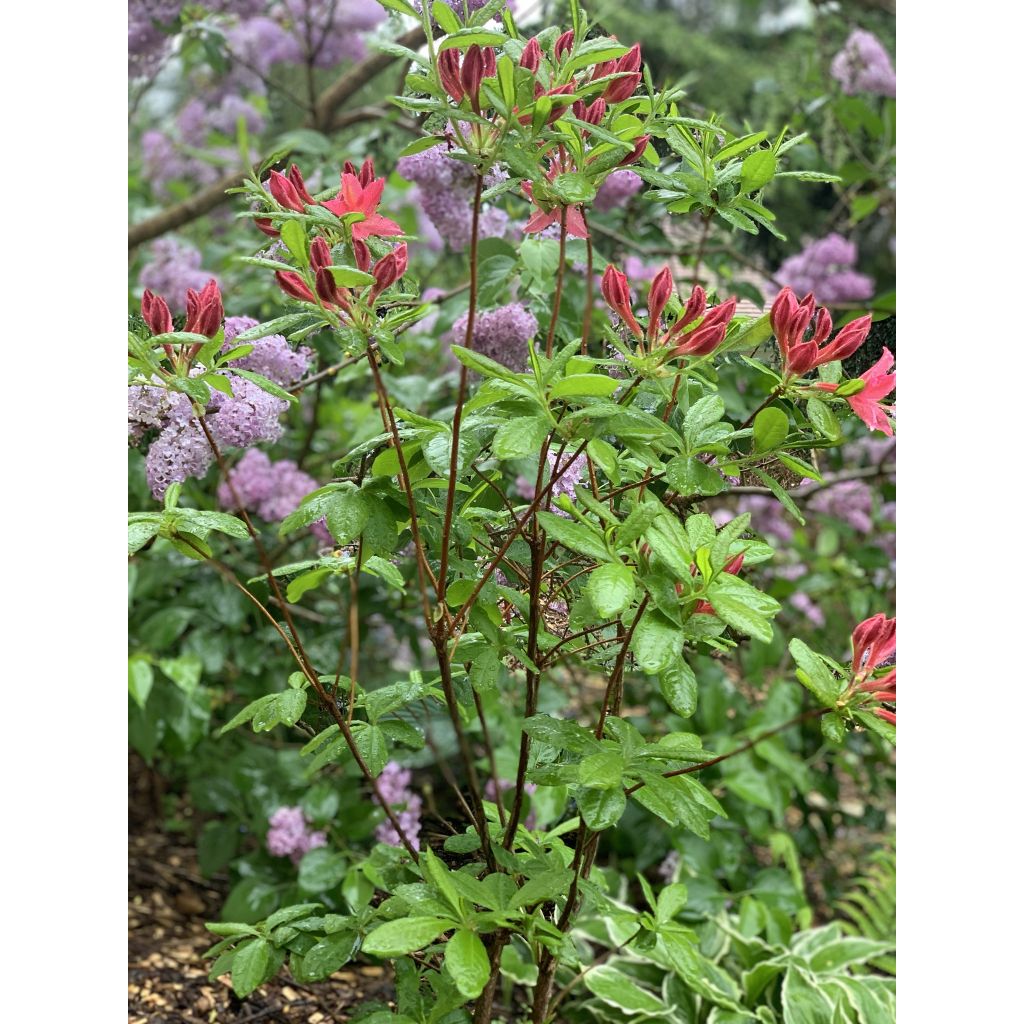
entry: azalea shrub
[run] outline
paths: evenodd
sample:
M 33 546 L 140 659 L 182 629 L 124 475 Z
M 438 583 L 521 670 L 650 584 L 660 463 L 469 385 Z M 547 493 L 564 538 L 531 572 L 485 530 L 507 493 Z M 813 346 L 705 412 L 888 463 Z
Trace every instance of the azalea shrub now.
M 896 692 L 894 590 L 895 353 L 889 310 L 840 233 L 810 243 L 770 277 L 743 282 L 740 235 L 786 237 L 775 196 L 849 185 L 804 132 L 751 130 L 692 106 L 683 88 L 655 80 L 641 45 L 620 41 L 572 1 L 561 25 L 521 27 L 503 1 L 422 5 L 384 0 L 358 29 L 394 29 L 378 49 L 408 64 L 392 100 L 406 138 L 375 155 L 362 139 L 329 178 L 303 158 L 309 135 L 262 157 L 253 144 L 261 103 L 276 87 L 266 73 L 248 82 L 251 111 L 220 96 L 247 171 L 226 184 L 237 221 L 206 248 L 232 256 L 222 282 L 173 240 L 155 235 L 129 320 L 130 570 L 129 738 L 135 751 L 187 793 L 202 871 L 231 881 L 219 921 L 209 921 L 211 977 L 227 976 L 241 998 L 282 972 L 305 985 L 354 960 L 388 964 L 395 997 L 353 1008 L 353 1020 L 426 1024 L 463 1021 L 893 1021 L 895 978 L 891 835 Z M 267 63 L 321 69 L 366 56 L 361 36 L 345 49 L 329 30 L 345 4 L 331 5 L 320 47 L 292 9 L 228 10 L 227 38 Z M 852 97 L 884 127 L 891 112 L 895 76 L 882 43 L 856 31 L 830 64 L 836 105 Z M 135 70 L 166 59 L 171 36 L 215 48 L 215 26 L 191 10 L 139 19 Z M 857 879 L 836 862 L 867 857 L 867 833 L 877 869 Z M 170 179 L 150 181 L 151 196 L 175 199 Z

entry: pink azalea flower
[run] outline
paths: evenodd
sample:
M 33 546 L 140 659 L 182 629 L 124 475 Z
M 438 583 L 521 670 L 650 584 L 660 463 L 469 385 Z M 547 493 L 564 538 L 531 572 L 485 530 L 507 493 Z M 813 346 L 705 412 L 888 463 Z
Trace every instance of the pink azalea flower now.
M 531 182 L 523 182 L 523 190 L 538 208 L 532 215 L 523 229 L 525 233 L 536 233 L 553 224 L 561 225 L 561 207 L 556 205 L 549 211 L 545 212 L 533 198 Z M 566 235 L 581 238 L 588 238 L 589 234 L 579 206 L 575 205 L 566 207 Z
M 398 224 L 380 215 L 376 211 L 380 203 L 386 179 L 380 178 L 369 181 L 364 185 L 354 173 L 344 172 L 341 177 L 341 190 L 336 198 L 322 203 L 324 207 L 339 217 L 355 212 L 364 213 L 364 220 L 352 224 L 353 238 L 361 241 L 374 236 L 380 237 L 402 235 L 404 232 Z
M 893 405 L 883 406 L 879 400 L 892 392 L 897 384 L 895 372 L 889 373 L 895 362 L 894 357 L 889 349 L 885 348 L 879 360 L 858 379 L 864 381 L 864 387 L 855 394 L 846 396 L 846 400 L 854 412 L 870 430 L 879 430 L 890 437 L 895 434 L 888 414 L 896 411 Z M 819 390 L 834 392 L 839 385 L 819 382 L 816 386 Z

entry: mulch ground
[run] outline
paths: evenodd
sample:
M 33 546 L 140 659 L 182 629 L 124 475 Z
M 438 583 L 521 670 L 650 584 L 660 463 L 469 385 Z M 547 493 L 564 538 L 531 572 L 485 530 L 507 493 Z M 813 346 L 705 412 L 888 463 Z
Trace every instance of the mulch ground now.
M 236 999 L 227 978 L 208 981 L 209 962 L 202 955 L 216 939 L 204 928 L 204 921 L 215 919 L 227 892 L 226 879 L 204 879 L 199 870 L 193 845 L 188 837 L 163 830 L 162 816 L 155 815 L 143 786 L 133 785 L 130 806 L 128 921 L 129 935 L 128 1003 L 130 1024 L 318 1024 L 349 1021 L 351 1012 L 366 1000 L 387 1000 L 393 991 L 391 980 L 380 967 L 354 965 L 336 972 L 330 980 L 308 986 L 295 983 L 285 971 L 243 1001 Z M 133 779 L 145 780 L 148 774 L 143 766 L 141 772 L 132 770 Z

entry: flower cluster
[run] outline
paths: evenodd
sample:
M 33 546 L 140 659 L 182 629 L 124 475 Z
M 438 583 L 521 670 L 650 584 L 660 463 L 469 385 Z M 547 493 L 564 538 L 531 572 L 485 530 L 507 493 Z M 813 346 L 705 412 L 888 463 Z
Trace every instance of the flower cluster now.
M 857 302 L 869 299 L 874 293 L 874 279 L 853 269 L 858 259 L 857 245 L 834 232 L 824 238 L 808 243 L 802 251 L 786 259 L 774 275 L 777 280 L 800 294 L 812 292 L 824 303 Z
M 377 780 L 379 790 L 382 798 L 391 808 L 398 820 L 400 826 L 414 849 L 419 850 L 420 816 L 422 808 L 422 798 L 411 790 L 412 772 L 393 761 L 389 761 L 381 772 Z M 398 833 L 389 819 L 385 819 L 375 829 L 375 836 L 378 841 L 394 846 L 402 845 Z
M 625 205 L 642 187 L 642 180 L 636 172 L 628 169 L 620 169 L 612 172 L 604 181 L 598 190 L 593 203 L 594 209 L 600 212 L 605 212 Z
M 832 341 L 826 344 L 832 332 L 832 316 L 826 308 L 817 305 L 813 293 L 798 301 L 792 289 L 787 287 L 776 298 L 771 309 L 770 320 L 782 357 L 782 374 L 787 377 L 799 377 L 826 363 L 848 358 L 858 350 L 867 336 L 872 320 L 870 314 L 857 318 L 840 330 Z M 808 340 L 804 338 L 813 324 L 813 334 Z
M 831 65 L 831 73 L 847 95 L 866 93 L 896 97 L 896 76 L 889 54 L 879 39 L 870 32 L 856 28 L 851 33 L 843 47 L 835 56 Z
M 327 846 L 327 835 L 322 831 L 311 831 L 301 807 L 282 806 L 273 813 L 269 820 L 270 828 L 267 834 L 267 849 L 275 857 L 289 856 L 294 864 L 298 864 L 309 850 Z
M 525 371 L 528 361 L 528 342 L 537 334 L 538 322 L 531 312 L 517 301 L 496 309 L 476 314 L 472 338 L 472 349 L 517 372 Z M 453 325 L 450 334 L 451 343 L 464 345 L 468 318 L 468 312 L 458 318 Z
M 851 664 L 852 678 L 844 697 L 847 701 L 855 695 L 867 695 L 869 701 L 896 705 L 896 670 L 894 666 L 879 678 L 873 678 L 877 669 L 894 664 L 896 649 L 896 618 L 888 619 L 882 612 L 858 624 L 852 635 L 853 656 Z M 896 725 L 896 713 L 884 707 L 872 706 L 873 713 L 891 724 Z
M 169 30 L 179 16 L 183 0 L 128 0 L 128 70 L 131 78 L 149 77 L 157 71 L 169 48 L 171 39 Z
M 874 505 L 873 492 L 869 484 L 861 480 L 848 480 L 832 484 L 814 494 L 808 502 L 808 508 L 817 513 L 827 515 L 846 523 L 860 533 L 869 534 L 873 528 L 872 514 Z
M 228 473 L 228 479 L 221 482 L 217 492 L 218 500 L 222 507 L 234 511 L 240 506 L 269 522 L 281 521 L 294 511 L 305 497 L 318 487 L 317 481 L 300 469 L 294 461 L 285 459 L 274 462 L 261 450 L 253 448 L 248 450 Z M 330 544 L 332 539 L 323 519 L 311 525 L 311 531 L 325 544 Z
M 859 377 L 842 385 L 826 382 L 819 382 L 814 385 L 814 389 L 837 394 L 845 399 L 854 413 L 872 430 L 878 430 L 891 438 L 894 434 L 891 416 L 895 411 L 895 406 L 882 404 L 881 399 L 887 396 L 896 388 L 896 372 L 889 372 L 896 362 L 889 348 L 884 348 L 880 359 Z
M 663 326 L 661 318 L 676 290 L 670 268 L 666 264 L 653 278 L 648 294 L 646 332 L 639 324 L 634 313 L 629 281 L 626 275 L 611 264 L 605 270 L 602 280 L 602 293 L 606 302 L 637 340 L 642 351 L 645 337 L 651 348 L 666 347 L 671 348 L 671 357 L 683 355 L 704 356 L 710 354 L 723 340 L 736 308 L 736 298 L 731 298 L 708 311 L 706 295 L 701 286 L 695 286 L 683 309 L 670 326 Z
M 416 199 L 442 240 L 453 250 L 460 251 L 469 246 L 472 230 L 473 197 L 475 180 L 472 166 L 463 161 L 453 159 L 440 145 L 399 159 L 396 168 L 400 175 L 418 186 Z M 486 206 L 480 211 L 479 238 L 503 236 L 507 227 L 508 216 L 502 209 Z M 485 187 L 491 187 L 507 175 L 493 172 L 484 179 Z
M 204 475 L 214 458 L 211 447 L 185 395 L 147 384 L 129 387 L 129 438 L 138 443 L 149 430 L 160 430 L 159 436 L 150 444 L 146 459 L 147 482 L 154 497 L 161 499 L 170 483 Z M 214 390 L 206 407 L 206 422 L 217 446 L 245 448 L 262 441 L 274 442 L 282 435 L 281 415 L 287 410 L 288 402 L 263 390 L 253 381 L 229 372 L 227 376 L 233 394 L 229 396 Z M 307 369 L 309 349 L 290 350 L 282 336 L 271 336 L 254 341 L 252 352 L 238 363 L 285 387 L 291 385 Z M 223 310 L 218 289 L 211 281 L 202 292 L 190 291 L 187 296 L 188 314 L 186 329 L 214 338 L 219 330 Z M 143 314 L 155 334 L 170 330 L 170 317 L 166 302 L 148 292 L 143 297 Z M 256 323 L 246 318 L 227 318 L 224 336 L 233 339 L 239 332 Z M 203 371 L 198 365 L 190 370 L 191 376 Z M 310 478 L 310 486 L 305 493 L 317 486 Z

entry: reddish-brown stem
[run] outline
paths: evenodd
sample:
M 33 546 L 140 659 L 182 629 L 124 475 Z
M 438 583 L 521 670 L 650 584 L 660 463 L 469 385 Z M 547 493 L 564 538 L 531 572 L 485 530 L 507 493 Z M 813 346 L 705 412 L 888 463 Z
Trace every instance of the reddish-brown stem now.
M 451 454 L 442 533 L 440 558 L 438 600 L 441 605 L 445 607 L 450 540 L 454 510 L 454 500 L 458 474 L 460 431 L 468 379 L 468 367 L 463 363 L 460 370 L 458 396 L 452 426 Z M 470 246 L 470 285 L 469 304 L 464 342 L 464 348 L 472 349 L 478 293 L 478 272 L 477 263 L 480 210 L 483 181 L 482 173 L 478 168 L 475 185 Z

